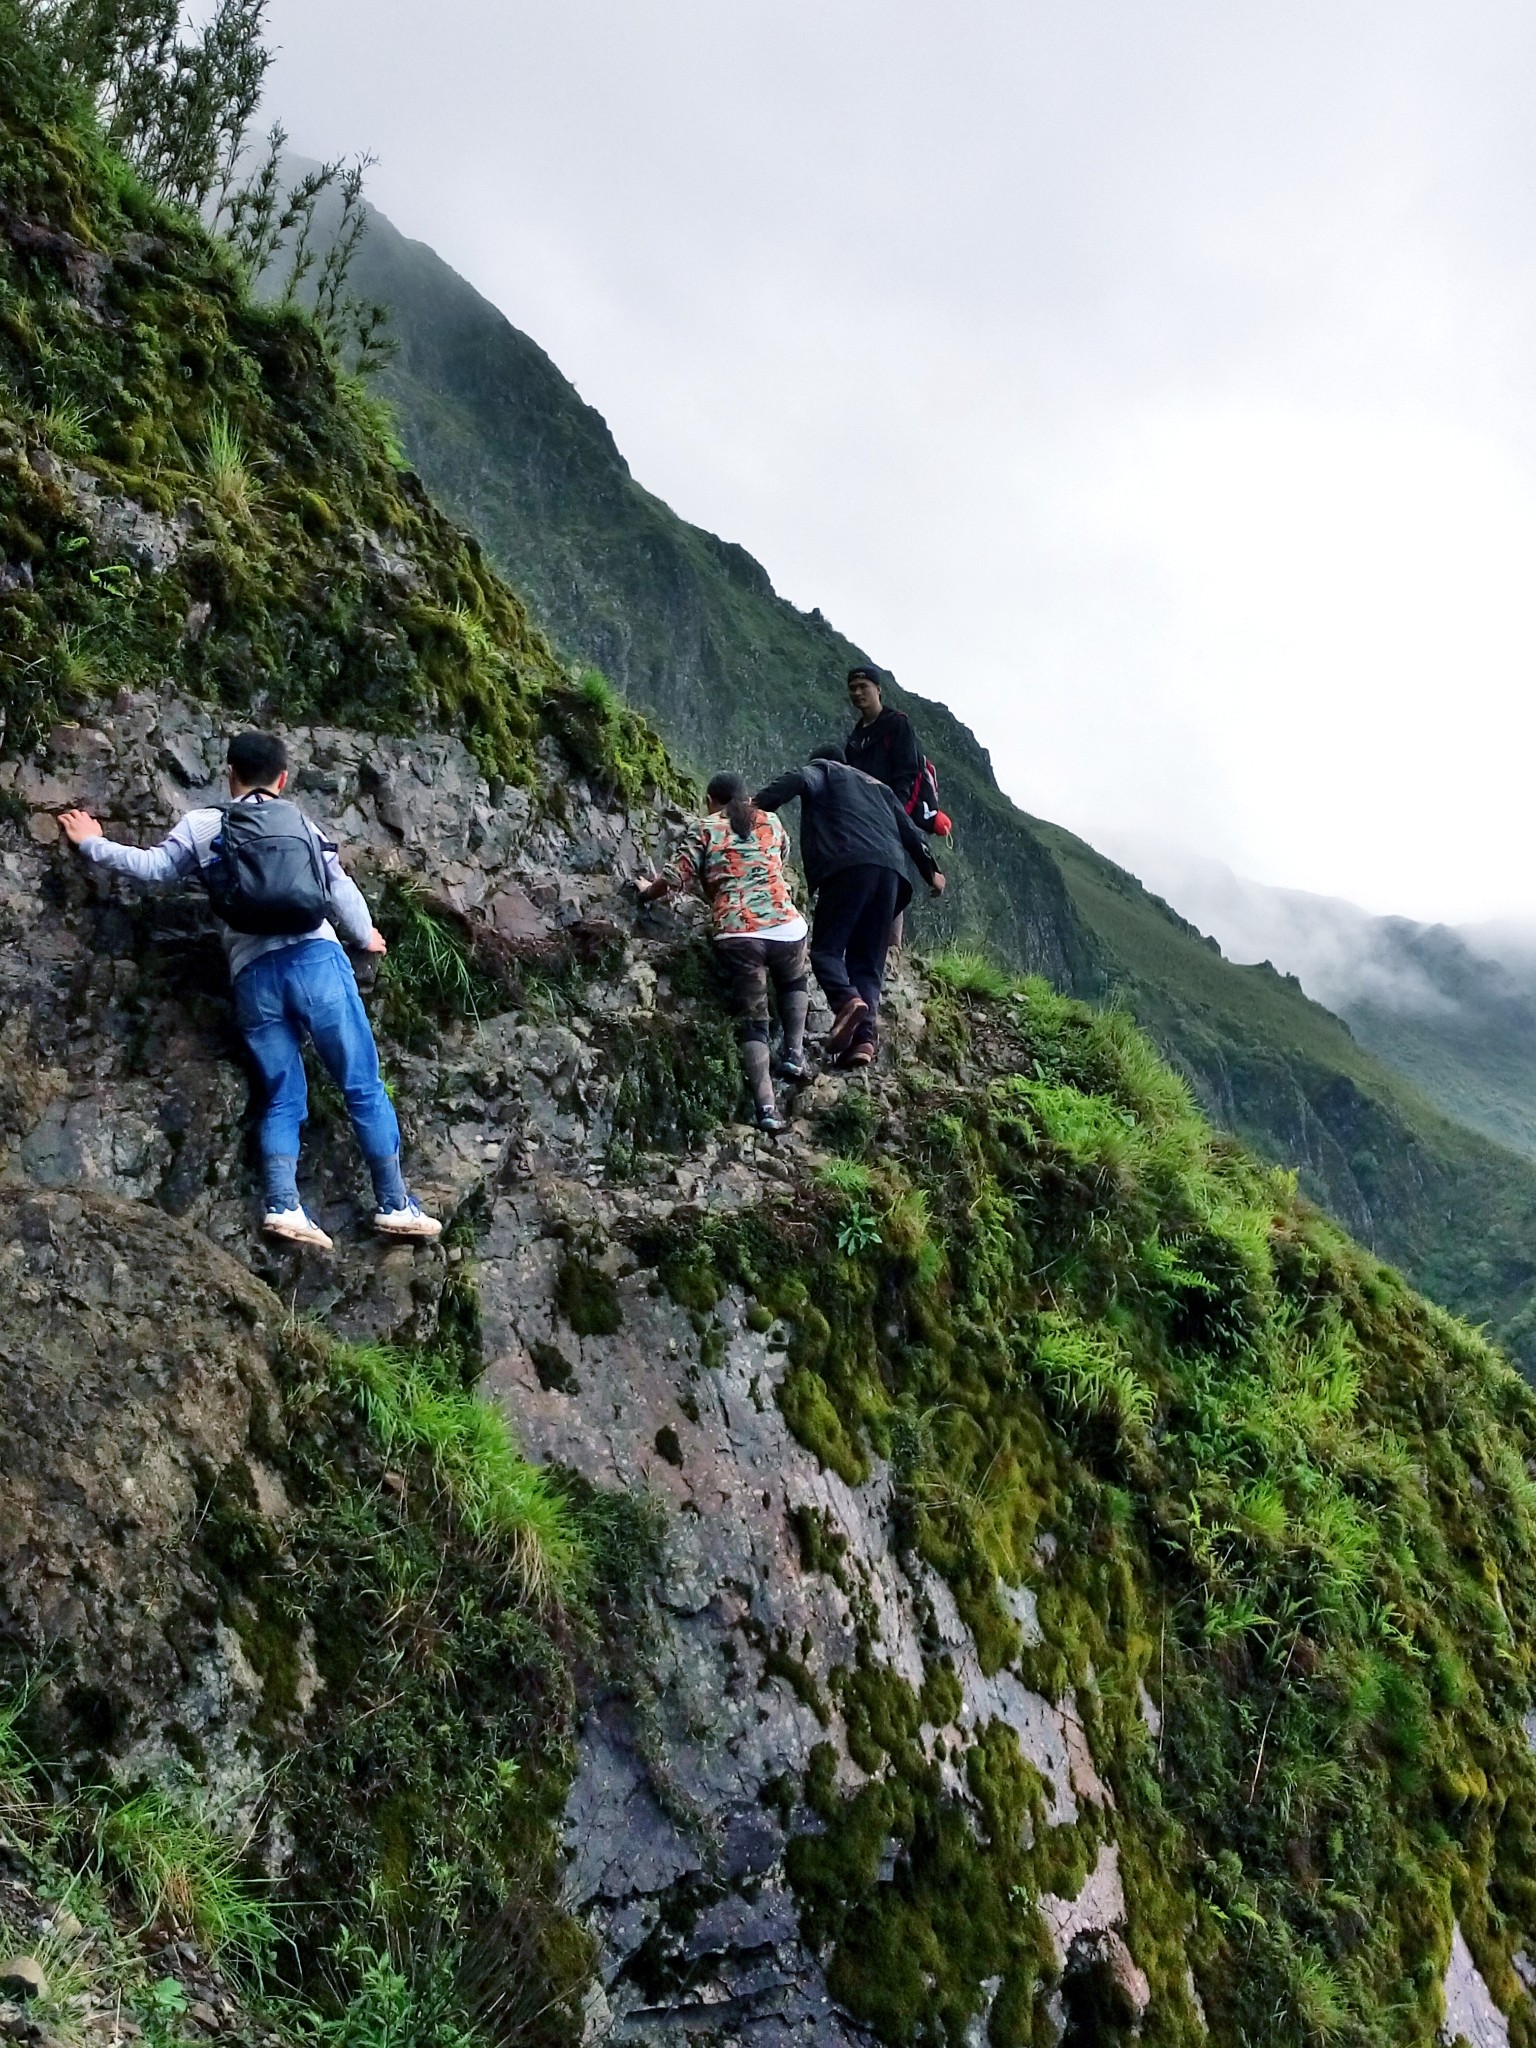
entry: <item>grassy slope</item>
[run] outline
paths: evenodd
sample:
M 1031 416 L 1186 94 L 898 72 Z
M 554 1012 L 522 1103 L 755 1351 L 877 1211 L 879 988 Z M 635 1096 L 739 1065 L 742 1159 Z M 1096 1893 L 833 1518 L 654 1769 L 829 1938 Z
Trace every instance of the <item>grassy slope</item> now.
M 280 1530 L 264 1519 L 233 1466 L 197 1521 L 200 1566 L 224 1594 L 265 1692 L 295 1861 L 281 1896 L 249 1885 L 200 1803 L 80 1783 L 85 1754 L 49 1742 L 45 1684 L 0 1701 L 0 1823 L 26 1835 L 42 1882 L 76 1898 L 98 1938 L 93 1971 L 155 2046 L 181 2036 L 177 1984 L 161 1982 L 126 1928 L 178 1924 L 240 1974 L 282 1955 L 275 2020 L 286 2038 L 341 2048 L 471 2048 L 454 1973 L 464 1924 L 485 1921 L 511 1892 L 530 1916 L 524 1970 L 528 2043 L 568 2042 L 591 1943 L 556 1906 L 559 1819 L 573 1761 L 572 1659 L 589 1628 L 606 1504 L 556 1490 L 519 1457 L 500 1414 L 462 1391 L 479 1367 L 473 1306 L 448 1290 L 435 1350 L 353 1352 L 300 1332 L 287 1347 L 286 1408 L 272 1447 L 298 1512 Z M 474 541 L 442 515 L 398 457 L 374 403 L 336 370 L 307 319 L 254 304 L 224 251 L 188 217 L 162 207 L 104 146 L 94 121 L 45 70 L 5 0 L 0 3 L 0 749 L 23 753 L 61 713 L 84 716 L 115 687 L 152 688 L 166 672 L 238 716 L 307 717 L 396 732 L 454 723 L 492 775 L 545 786 L 550 737 L 579 765 L 628 792 L 677 782 L 655 736 L 604 691 L 575 684 Z M 287 1738 L 304 1631 L 319 1645 L 325 1681 L 297 1744 Z M 378 1648 L 396 1625 L 433 1642 L 452 1681 Z M 420 1470 L 419 1509 L 396 1516 L 379 1489 L 384 1463 Z M 230 1906 L 258 1932 L 238 1953 L 212 1923 Z M 36 1707 L 39 1766 L 11 1738 Z M 126 1834 L 128 1813 L 141 1832 L 116 1860 L 92 1844 Z M 33 1943 L 32 1929 L 0 1925 L 6 1953 Z M 49 1967 L 66 1992 L 76 1981 L 67 1957 Z M 44 2011 L 74 2040 L 79 2015 Z M 17 1638 L 6 1639 L 5 1678 L 16 1677 Z
M 631 773 L 664 772 L 654 740 L 577 689 L 520 602 L 488 565 L 477 541 L 450 524 L 393 450 L 373 399 L 331 363 L 305 317 L 252 302 L 226 253 L 188 219 L 162 209 L 125 168 L 104 155 L 89 122 L 56 97 L 42 126 L 34 113 L 53 88 L 34 72 L 23 37 L 0 15 L 0 563 L 0 707 L 10 748 L 31 743 L 57 715 L 123 683 L 137 687 L 172 669 L 190 686 L 251 715 L 314 716 L 402 732 L 445 718 L 459 724 L 488 772 L 530 781 L 539 731 L 555 729 Z M 141 544 L 147 517 L 162 565 L 151 568 Z
M 943 706 L 897 696 L 913 709 L 960 827 L 943 912 L 922 907 L 920 935 L 975 934 L 999 956 L 1090 998 L 1117 988 L 1163 1047 L 1195 1080 L 1206 1107 L 1269 1157 L 1296 1166 L 1319 1201 L 1453 1307 L 1492 1324 L 1535 1365 L 1536 1333 L 1522 1320 L 1536 1274 L 1536 1169 L 1459 1130 L 1291 984 L 1223 961 L 1136 883 L 1068 835 L 1023 815 L 997 788 L 985 749 Z M 695 765 L 770 769 L 841 726 L 841 673 L 859 651 L 815 612 L 804 614 L 774 594 L 765 572 L 742 550 L 688 525 L 635 482 L 599 414 L 583 402 L 548 357 L 430 251 L 376 218 L 361 259 L 362 283 L 391 307 L 400 354 L 383 379 L 409 450 L 434 490 L 475 529 L 558 642 L 601 666 Z
M 1441 1301 L 1490 1324 L 1528 1368 L 1536 1358 L 1536 1334 L 1529 1306 L 1536 1267 L 1536 1177 L 1528 1163 L 1453 1120 L 1361 1045 L 1339 1019 L 1307 998 L 1297 983 L 1265 967 L 1228 964 L 1191 926 L 1158 908 L 1129 876 L 1066 832 L 1044 826 L 1084 921 L 1106 937 L 1126 1001 L 1154 1038 L 1191 1077 L 1222 1120 L 1264 1156 L 1298 1168 L 1303 1187 Z
M 794 1431 L 850 1482 L 888 1458 L 906 1545 L 949 1584 L 990 1669 L 1010 1669 L 1053 1698 L 1073 1688 L 1116 1805 L 1057 1832 L 1042 1825 L 1040 1782 L 999 1723 L 949 1754 L 977 1801 L 973 1826 L 948 1802 L 921 1724 L 943 1727 L 955 1700 L 938 1646 L 914 1689 L 865 1649 L 835 1689 L 866 1784 L 839 1788 L 830 1750 L 811 1763 L 808 1793 L 823 1830 L 792 1843 L 788 1864 L 807 1932 L 828 1957 L 831 1987 L 886 2043 L 959 2042 L 992 1991 L 988 2041 L 1005 2048 L 1058 2040 L 1042 2006 L 1054 1972 L 1031 1902 L 1046 1890 L 1072 1896 L 1107 1838 L 1117 1844 L 1132 1949 L 1153 1985 L 1143 2030 L 1091 1972 L 1068 1997 L 1074 2040 L 1194 2048 L 1199 2043 L 1429 2048 L 1440 2025 L 1439 1980 L 1455 1913 L 1523 2048 L 1536 2037 L 1511 1961 L 1535 1910 L 1530 1857 L 1536 1769 L 1521 1727 L 1536 1616 L 1536 1494 L 1526 1469 L 1536 1402 L 1513 1373 L 1205 1124 L 1123 1015 L 1092 1013 L 963 958 L 939 956 L 923 1046 L 884 1125 L 841 1115 L 845 1151 L 792 1213 L 679 1218 L 649 1250 L 678 1299 L 703 1312 L 732 1280 L 793 1327 L 779 1401 Z M 1022 1643 L 997 1581 L 1033 1590 L 1044 1641 Z M 838 1572 L 835 1543 L 806 1542 L 813 1568 Z M 1145 1687 L 1163 1709 L 1156 1733 L 1137 1704 Z
M 1113 1790 L 1131 1937 L 1156 1989 L 1148 2048 L 1203 2040 L 1183 1974 L 1198 1964 L 1215 2041 L 1429 2048 L 1453 1913 L 1503 2003 L 1520 1999 L 1512 1958 L 1532 1926 L 1536 1772 L 1521 1729 L 1536 1637 L 1536 1404 L 1503 1364 L 1206 1127 L 1124 1019 L 1064 1005 L 1040 986 L 977 996 L 953 973 L 932 992 L 925 1067 L 909 1063 L 890 1128 L 842 1134 L 859 1153 L 783 1214 L 677 1215 L 651 1251 L 667 1286 L 702 1309 L 733 1279 L 793 1328 L 779 1399 L 800 1437 L 851 1478 L 878 1452 L 892 1461 L 905 1540 L 950 1584 L 991 1668 L 1011 1667 L 1053 1695 L 1073 1686 Z M 8 559 L 31 567 L 35 587 L 6 598 L 8 746 L 57 692 L 85 689 L 56 665 L 84 644 L 103 681 L 151 678 L 175 653 L 183 604 L 212 588 L 215 619 L 179 663 L 211 693 L 293 689 L 314 713 L 398 722 L 450 709 L 432 680 L 439 633 L 459 635 L 477 684 L 460 714 L 509 772 L 538 772 L 528 745 L 565 686 L 517 603 L 404 479 L 301 325 L 255 312 L 194 228 L 160 216 L 26 66 L 0 11 L 1 203 L 113 257 L 109 324 L 92 321 L 54 260 L 4 256 L 0 287 L 7 420 L 0 503 Z M 545 1765 L 495 1718 L 540 1705 L 497 1632 L 531 1665 L 552 1654 L 478 1510 L 486 1469 L 530 1487 L 504 1456 L 485 1467 L 461 1357 L 335 1353 L 293 1358 L 296 1496 L 313 1549 L 297 1577 L 241 1497 L 211 1501 L 204 1532 L 277 1652 L 298 1608 L 315 1616 L 325 1655 L 351 1663 L 374 1613 L 426 1579 L 444 1608 L 422 1619 L 455 1671 L 455 1713 L 411 1687 L 365 1703 L 334 1670 L 321 1701 L 326 1737 L 300 1757 L 335 1890 L 318 1903 L 345 1930 L 374 1877 L 433 1949 L 443 1887 L 421 1860 L 447 1843 L 471 1898 L 547 1847 L 564 1707 L 531 1731 Z M 978 1825 L 949 1798 L 919 1730 L 954 1708 L 954 1682 L 936 1653 L 921 1696 L 865 1659 L 840 1704 L 868 1782 L 847 1795 L 819 1757 L 804 1788 L 824 1827 L 797 1842 L 790 1869 L 807 1932 L 826 1947 L 837 1991 L 891 2044 L 961 2041 L 991 1985 L 995 2048 L 1055 2040 L 1039 1890 L 1074 1893 L 1110 1823 L 1093 1811 L 1070 1834 L 1041 1826 L 1041 1784 L 996 1725 L 959 1751 Z M 194 452 L 215 401 L 237 417 L 263 493 L 258 516 L 210 520 L 191 564 L 104 585 L 73 503 L 30 460 L 63 430 L 100 481 L 175 512 L 210 483 Z M 1190 940 L 1090 852 L 1057 840 L 1066 879 L 1096 917 L 1157 938 L 1121 942 L 1148 1004 L 1184 1005 L 1220 1045 L 1242 988 L 1242 1044 L 1293 1026 L 1288 993 L 1184 959 Z M 298 491 L 411 545 L 424 587 L 453 623 L 422 628 L 389 574 L 371 570 Z M 370 1809 L 357 1745 L 386 1739 L 425 1787 L 416 1808 Z M 372 2023 L 364 1985 L 336 2042 L 459 2040 L 449 1983 L 445 2027 Z M 420 1526 L 384 1518 L 384 1460 L 420 1460 Z M 998 1580 L 1037 1583 L 1044 1641 L 1027 1650 L 996 1597 Z M 1304 1052 L 1347 1081 L 1336 1025 L 1309 1011 Z M 645 740 L 585 699 L 583 732 L 637 755 Z M 1166 1721 L 1154 1746 L 1137 1707 L 1137 1681 L 1157 1687 Z M 166 253 L 123 261 L 135 231 L 156 234 Z M 65 409 L 94 404 L 88 448 Z M 370 632 L 396 636 L 382 678 Z M 266 649 L 311 650 L 292 673 Z M 1109 2015 L 1093 2038 L 1127 2038 Z

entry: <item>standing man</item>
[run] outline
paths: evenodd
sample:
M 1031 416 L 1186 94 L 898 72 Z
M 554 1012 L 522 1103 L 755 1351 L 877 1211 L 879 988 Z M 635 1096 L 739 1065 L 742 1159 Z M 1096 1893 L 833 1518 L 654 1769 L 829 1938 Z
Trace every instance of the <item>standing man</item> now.
M 816 895 L 810 947 L 811 964 L 835 1017 L 826 1048 L 850 1066 L 865 1067 L 873 1062 L 878 1047 L 877 1018 L 893 921 L 912 896 L 906 857 L 910 855 L 936 897 L 946 885 L 923 838 L 888 785 L 845 763 L 840 747 L 820 748 L 806 766 L 779 776 L 752 799 L 757 809 L 771 813 L 797 797 L 801 803 L 801 855 L 808 883 Z
M 61 830 L 84 859 L 147 884 L 165 886 L 195 874 L 202 880 L 220 917 L 236 1015 L 267 1097 L 259 1131 L 265 1194 L 264 1232 L 292 1242 L 329 1251 L 332 1241 L 304 1210 L 296 1185 L 300 1130 L 308 1112 L 302 1045 L 307 1034 L 342 1093 L 373 1180 L 377 1206 L 374 1227 L 385 1236 L 431 1241 L 443 1227 L 409 1195 L 401 1175 L 399 1122 L 380 1075 L 376 1047 L 350 964 L 330 917 L 357 949 L 380 955 L 387 949 L 361 893 L 340 867 L 336 849 L 282 793 L 288 782 L 287 750 L 276 736 L 248 731 L 231 740 L 227 754 L 230 804 L 189 811 L 160 845 L 144 850 L 107 839 L 94 816 L 75 808 L 60 815 Z
M 910 718 L 899 711 L 882 707 L 882 672 L 871 666 L 857 666 L 847 673 L 848 698 L 858 720 L 845 745 L 845 761 L 889 786 L 908 815 L 922 774 L 923 760 Z
M 896 709 L 882 706 L 882 671 L 861 665 L 847 672 L 847 693 L 858 720 L 845 745 L 845 761 L 889 786 L 906 815 L 923 830 L 947 836 L 951 823 L 938 806 L 935 780 L 922 753 L 910 717 Z M 890 944 L 893 949 L 901 948 L 905 918 L 899 910 L 892 924 Z

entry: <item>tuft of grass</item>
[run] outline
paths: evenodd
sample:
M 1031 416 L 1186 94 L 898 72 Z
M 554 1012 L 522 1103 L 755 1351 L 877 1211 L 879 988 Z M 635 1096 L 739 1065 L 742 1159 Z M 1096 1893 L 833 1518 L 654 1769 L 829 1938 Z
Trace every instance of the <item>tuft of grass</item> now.
M 98 1868 L 132 1903 L 143 1928 L 159 1927 L 202 1944 L 208 1951 L 258 1971 L 270 1963 L 280 1939 L 277 1923 L 262 1887 L 243 1872 L 242 1860 L 247 1844 L 220 1831 L 204 1806 L 153 1785 L 122 1803 L 108 1806 L 96 1818 L 94 1836 Z
M 30 1807 L 33 1798 L 34 1760 L 20 1732 L 20 1727 L 30 1703 L 30 1690 L 24 1686 L 7 1698 L 0 1699 L 0 1817 L 23 1811 Z
M 88 408 L 76 401 L 65 401 L 32 414 L 28 423 L 30 429 L 55 455 L 88 459 L 96 451 L 91 426 L 97 415 L 96 409 Z
M 251 470 L 248 447 L 244 436 L 224 406 L 216 404 L 209 412 L 201 449 L 201 467 L 213 501 L 230 521 L 243 525 L 251 525 L 262 494 Z
M 863 1164 L 847 1158 L 835 1157 L 822 1162 L 815 1170 L 814 1177 L 819 1185 L 850 1197 L 864 1197 L 870 1193 L 873 1183 L 871 1170 Z
M 588 1579 L 590 1560 L 571 1506 L 551 1475 L 523 1458 L 498 1407 L 464 1389 L 455 1366 L 431 1353 L 415 1353 L 388 1346 L 347 1344 L 325 1339 L 319 1350 L 328 1376 L 355 1402 L 387 1457 L 416 1456 L 424 1462 L 467 1534 L 476 1542 L 506 1550 L 509 1564 L 533 1599 L 563 1599 L 575 1595 Z
M 92 636 L 87 628 L 65 627 L 59 634 L 50 652 L 49 665 L 53 687 L 64 698 L 95 695 L 101 690 L 104 680 L 101 664 L 93 646 Z
M 1042 1326 L 1030 1348 L 1029 1361 L 1059 1404 L 1074 1412 L 1112 1420 L 1126 1434 L 1142 1431 L 1150 1424 L 1155 1408 L 1155 1391 L 1102 1335 L 1057 1314 L 1041 1318 Z
M 1001 1000 L 1015 993 L 1019 986 L 1018 979 L 996 964 L 979 945 L 961 943 L 943 948 L 928 957 L 925 963 L 929 976 L 954 993 Z
M 386 1024 L 392 1034 L 416 1050 L 430 1050 L 443 1024 L 458 1021 L 476 1024 L 506 1005 L 506 993 L 481 966 L 464 934 L 430 907 L 418 883 L 394 876 L 385 887 L 378 914 L 389 948 L 380 965 L 378 979 Z

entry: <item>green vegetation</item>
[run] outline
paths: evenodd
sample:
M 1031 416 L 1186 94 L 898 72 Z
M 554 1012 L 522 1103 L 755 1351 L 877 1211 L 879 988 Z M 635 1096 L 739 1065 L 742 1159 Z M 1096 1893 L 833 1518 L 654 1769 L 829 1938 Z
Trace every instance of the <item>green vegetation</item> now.
M 746 1094 L 734 1029 L 718 1005 L 705 1002 L 682 1013 L 675 1010 L 635 1023 L 622 1022 L 614 1033 L 609 1056 L 617 1075 L 612 1105 L 607 1167 L 615 1178 L 639 1177 L 646 1169 L 645 1155 L 658 1152 L 679 1157 L 689 1151 L 715 1126 L 740 1112 Z
M 253 215 L 234 223 L 235 244 L 210 238 L 187 206 L 205 196 L 155 172 L 154 124 L 180 115 L 143 68 L 139 96 L 116 97 L 90 50 L 60 66 L 43 18 L 65 33 L 95 13 L 4 1 L 0 13 L 0 201 L 6 221 L 35 225 L 45 238 L 0 234 L 0 558 L 31 576 L 5 591 L 0 686 L 7 749 L 30 746 L 60 713 L 97 693 L 169 671 L 216 703 L 404 733 L 435 722 L 459 728 L 488 773 L 532 784 L 539 732 L 569 733 L 588 773 L 632 794 L 667 769 L 658 745 L 635 718 L 576 686 L 473 541 L 443 520 L 391 447 L 376 403 L 341 364 L 338 335 L 353 304 L 317 244 L 311 311 L 251 296 Z M 146 518 L 160 522 L 152 558 L 117 534 Z M 244 6 L 230 32 L 248 41 L 262 10 Z M 92 110 L 98 92 L 112 110 L 113 135 L 104 135 Z M 95 497 L 58 466 L 78 462 Z M 304 238 L 303 201 L 289 229 Z
M 576 1254 L 568 1254 L 562 1261 L 557 1278 L 556 1299 L 561 1313 L 578 1336 L 612 1335 L 622 1326 L 622 1309 L 615 1284 L 609 1275 L 589 1260 Z
M 581 673 L 572 687 L 547 696 L 543 706 L 543 725 L 558 738 L 575 766 L 589 776 L 602 792 L 634 805 L 654 788 L 682 800 L 694 794 L 690 779 L 676 771 L 658 735 L 617 696 L 600 670 L 589 668 Z
M 440 1498 L 470 1541 L 492 1545 L 502 1554 L 522 1587 L 536 1599 L 567 1598 L 580 1589 L 588 1569 L 583 1543 L 567 1502 L 542 1468 L 532 1466 L 518 1453 L 502 1410 L 464 1387 L 462 1363 L 452 1353 L 410 1352 L 387 1346 L 346 1345 L 310 1335 L 328 1378 L 355 1401 L 386 1459 L 422 1461 Z
M 849 1480 L 890 1459 L 908 1542 L 948 1583 L 990 1670 L 1012 1669 L 1052 1699 L 1074 1692 L 1098 1768 L 1112 1788 L 1130 1945 L 1154 1986 L 1145 2041 L 1201 2039 L 1184 1987 L 1191 1960 L 1218 2039 L 1385 2047 L 1432 2040 L 1453 1910 L 1521 2045 L 1536 2041 L 1511 1970 L 1531 1914 L 1536 1771 L 1519 1723 L 1536 1685 L 1535 1401 L 1500 1358 L 1298 1200 L 1292 1182 L 1214 1134 L 1124 1014 L 1096 1012 L 950 957 L 933 978 L 927 1068 L 904 1077 L 905 1116 L 925 1134 L 902 1158 L 829 1163 L 797 1216 L 704 1217 L 654 1232 L 640 1247 L 681 1301 L 700 1306 L 734 1281 L 791 1328 L 779 1403 L 800 1440 Z M 838 1792 L 829 1761 L 813 1768 L 806 1794 L 825 1831 L 795 1843 L 790 1866 L 809 1939 L 831 1945 L 830 1982 L 885 2042 L 958 2041 L 989 1980 L 1002 1978 L 987 2037 L 997 2046 L 1049 2040 L 1040 1995 L 1055 1973 L 1031 1904 L 1043 1890 L 1073 1895 L 1106 1830 L 1092 1806 L 1067 1830 L 1042 1825 L 1041 1785 L 1003 1729 L 984 1730 L 963 1761 L 988 1820 L 978 1839 L 957 1814 L 917 1733 L 925 1707 L 869 1646 L 838 1696 L 866 1788 Z M 998 1587 L 1031 1586 L 1045 1640 L 1026 1646 Z M 807 1525 L 798 1538 L 812 1568 L 841 1569 L 827 1531 Z M 1163 1712 L 1155 1745 L 1137 1704 L 1144 1686 Z M 878 1240 L 847 1241 L 853 1203 Z
M 340 1344 L 298 1323 L 283 1338 L 281 1472 L 294 1513 L 278 1528 L 265 1515 L 242 1465 L 229 1467 L 198 1512 L 196 1553 L 263 1689 L 257 1731 L 268 1746 L 268 1777 L 257 1820 L 274 1807 L 292 1854 L 279 1882 L 260 1873 L 254 1822 L 237 1823 L 196 1788 L 207 1760 L 189 1752 L 183 1777 L 116 1784 L 81 1781 L 32 1731 L 49 1725 L 27 1690 L 0 1703 L 0 1826 L 24 1842 L 43 1883 L 91 1929 L 89 1951 L 61 1935 L 42 1958 L 63 2023 L 83 1970 L 115 1992 L 151 2042 L 175 2039 L 187 1996 L 152 1944 L 168 1935 L 190 1940 L 216 1961 L 250 2008 L 294 2042 L 325 2048 L 483 2048 L 500 2041 L 568 2045 L 591 1962 L 591 1938 L 562 1909 L 557 1825 L 572 1764 L 572 1661 L 601 1659 L 607 1631 L 647 1573 L 657 1534 L 649 1506 L 531 1468 L 517 1453 L 501 1413 L 469 1391 L 479 1364 L 467 1305 L 445 1301 L 437 1346 L 410 1351 Z M 32 1933 L 16 1929 L 16 1947 L 37 1948 Z
M 433 906 L 419 884 L 392 875 L 378 894 L 378 920 L 389 949 L 379 967 L 378 982 L 382 1024 L 391 1037 L 418 1052 L 432 1049 L 444 1026 L 455 1022 L 477 1023 L 507 1007 L 516 993 L 503 962 L 489 963 L 483 946 L 478 950 L 462 920 L 450 918 Z
M 1186 924 L 1155 904 L 1131 879 L 1068 833 L 1039 828 L 1056 855 L 1079 914 L 1103 939 L 1114 993 L 1232 1127 L 1262 1157 L 1299 1166 L 1302 1190 L 1443 1304 L 1488 1325 L 1526 1369 L 1536 1371 L 1536 1321 L 1529 1312 L 1536 1275 L 1536 1177 L 1530 1164 L 1444 1117 L 1409 1084 L 1358 1045 L 1344 1025 L 1267 966 L 1234 967 Z
M 278 1924 L 262 1891 L 241 1869 L 245 1843 L 219 1827 L 194 1788 L 186 1788 L 178 1797 L 162 1786 L 149 1786 L 120 1803 L 104 1799 L 94 1829 L 98 1868 L 129 1903 L 140 1928 L 160 1927 L 194 1940 L 211 1954 L 257 1971 L 271 1966 L 278 1944 Z

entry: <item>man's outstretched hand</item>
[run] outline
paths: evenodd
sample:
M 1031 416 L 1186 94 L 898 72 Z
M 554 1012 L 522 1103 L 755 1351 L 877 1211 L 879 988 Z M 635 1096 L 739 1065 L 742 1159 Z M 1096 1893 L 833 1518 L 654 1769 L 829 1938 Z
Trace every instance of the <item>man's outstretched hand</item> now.
M 384 955 L 387 951 L 387 943 L 383 935 L 375 925 L 371 931 L 369 939 L 362 950 L 365 954 L 374 955 Z
M 58 823 L 65 836 L 72 845 L 78 846 L 87 840 L 102 836 L 102 827 L 92 815 L 83 809 L 69 809 L 59 814 Z
M 936 871 L 930 886 L 931 893 L 935 898 L 943 894 L 946 884 L 946 879 L 942 872 Z

